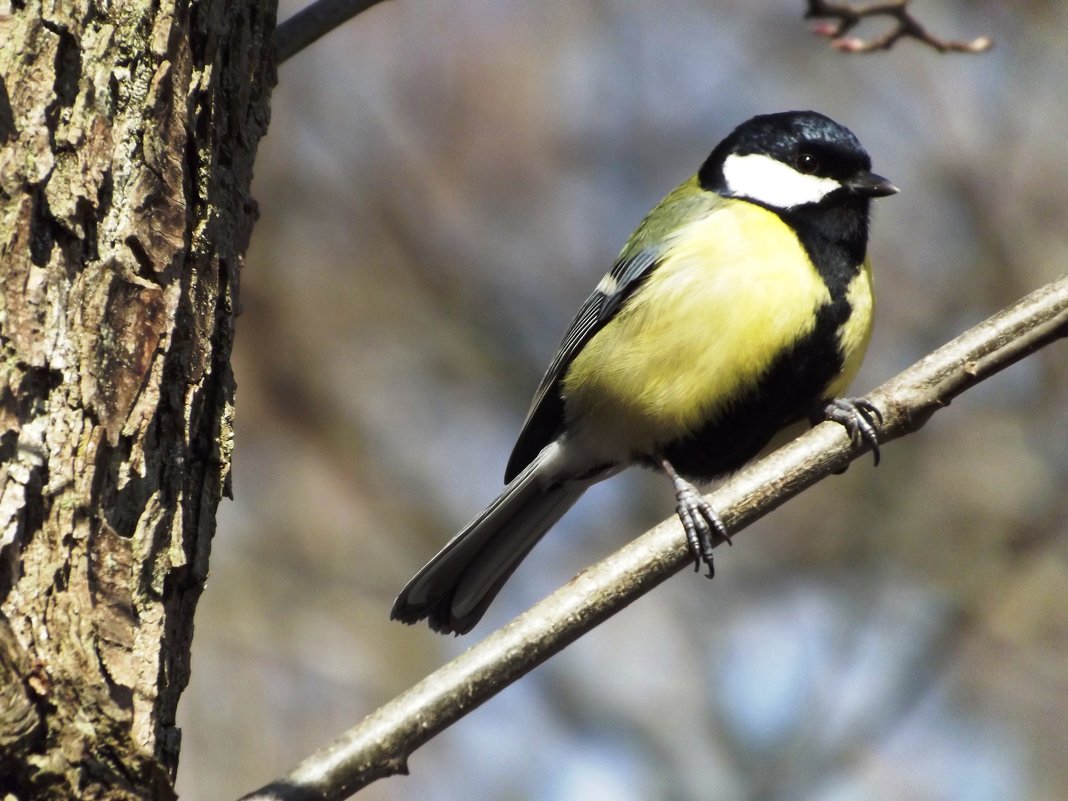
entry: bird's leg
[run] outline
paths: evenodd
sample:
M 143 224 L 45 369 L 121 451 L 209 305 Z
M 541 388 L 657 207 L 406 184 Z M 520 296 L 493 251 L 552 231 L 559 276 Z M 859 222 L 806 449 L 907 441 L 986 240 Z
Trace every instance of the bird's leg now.
M 707 565 L 709 578 L 714 577 L 713 547 L 717 538 L 724 540 L 731 545 L 731 539 L 726 527 L 718 515 L 704 499 L 696 488 L 680 476 L 666 458 L 658 456 L 656 460 L 660 467 L 671 480 L 675 488 L 677 501 L 676 512 L 684 529 L 689 549 L 695 560 L 695 571 L 699 571 L 702 564 Z
M 883 417 L 879 409 L 869 401 L 859 398 L 835 398 L 820 404 L 813 412 L 810 418 L 814 425 L 823 421 L 834 421 L 845 427 L 854 445 L 866 443 L 872 448 L 875 466 L 880 462 L 880 450 L 876 427 L 883 424 Z

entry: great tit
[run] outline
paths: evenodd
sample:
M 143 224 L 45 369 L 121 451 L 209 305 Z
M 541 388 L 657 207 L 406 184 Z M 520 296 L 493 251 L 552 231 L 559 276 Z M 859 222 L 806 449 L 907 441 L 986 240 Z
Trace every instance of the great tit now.
M 729 539 L 723 523 L 691 483 L 728 475 L 758 454 L 781 428 L 803 419 L 836 421 L 877 450 L 876 409 L 864 401 L 840 397 L 857 372 L 870 337 L 874 302 L 867 247 L 870 199 L 898 192 L 893 183 L 871 171 L 871 159 L 851 130 L 812 110 L 756 116 L 739 126 L 715 148 L 696 174 L 667 195 L 639 225 L 612 266 L 580 309 L 538 387 L 506 468 L 504 491 L 405 585 L 390 616 L 408 624 L 426 618 L 432 630 L 462 634 L 470 630 L 526 554 L 591 485 L 636 464 L 662 471 L 673 482 L 679 516 L 698 570 L 703 562 L 713 574 L 712 546 L 717 539 Z

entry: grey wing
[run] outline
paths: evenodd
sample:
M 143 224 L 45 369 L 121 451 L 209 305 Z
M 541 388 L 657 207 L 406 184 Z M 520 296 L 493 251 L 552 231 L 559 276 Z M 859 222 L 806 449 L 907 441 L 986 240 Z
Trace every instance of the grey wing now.
M 564 336 L 555 356 L 540 382 L 506 468 L 505 481 L 509 482 L 531 462 L 543 448 L 558 436 L 564 423 L 564 403 L 560 393 L 560 383 L 570 363 L 583 347 L 617 311 L 656 265 L 658 253 L 651 249 L 646 249 L 618 261 L 584 303 Z

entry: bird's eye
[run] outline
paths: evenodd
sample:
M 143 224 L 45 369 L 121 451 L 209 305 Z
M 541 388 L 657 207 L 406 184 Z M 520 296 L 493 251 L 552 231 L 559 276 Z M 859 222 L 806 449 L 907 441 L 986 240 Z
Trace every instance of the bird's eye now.
M 795 161 L 795 167 L 799 172 L 810 175 L 816 173 L 820 166 L 818 158 L 814 155 L 807 152 L 797 154 Z

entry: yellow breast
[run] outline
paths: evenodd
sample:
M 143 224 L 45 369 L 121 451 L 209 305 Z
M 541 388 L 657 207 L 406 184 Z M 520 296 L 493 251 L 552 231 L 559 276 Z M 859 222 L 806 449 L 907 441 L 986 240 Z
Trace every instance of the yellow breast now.
M 642 451 L 689 433 L 756 384 L 777 355 L 813 329 L 816 308 L 830 300 L 829 291 L 809 261 L 795 234 L 775 214 L 755 205 L 739 201 L 726 203 L 675 232 L 660 264 L 612 320 L 590 340 L 568 368 L 563 384 L 569 419 L 594 440 L 626 442 L 632 451 Z M 851 352 L 868 337 L 868 330 L 846 328 Z M 858 296 L 871 293 L 858 288 Z

